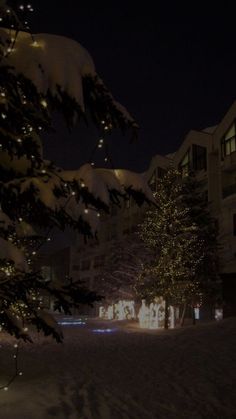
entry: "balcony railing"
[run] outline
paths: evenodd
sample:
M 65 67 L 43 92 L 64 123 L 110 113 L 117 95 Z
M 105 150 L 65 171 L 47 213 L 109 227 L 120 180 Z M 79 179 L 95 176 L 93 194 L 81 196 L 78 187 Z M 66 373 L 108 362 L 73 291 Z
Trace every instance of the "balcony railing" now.
M 236 183 L 225 187 L 223 187 L 222 191 L 222 195 L 223 199 L 231 195 L 236 194 Z

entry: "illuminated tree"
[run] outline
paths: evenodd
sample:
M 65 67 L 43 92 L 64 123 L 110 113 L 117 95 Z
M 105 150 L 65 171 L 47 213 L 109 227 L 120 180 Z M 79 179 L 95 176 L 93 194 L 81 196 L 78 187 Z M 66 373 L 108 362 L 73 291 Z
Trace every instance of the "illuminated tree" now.
M 132 299 L 136 297 L 134 288 L 137 278 L 145 265 L 145 261 L 150 260 L 150 252 L 145 248 L 144 244 L 140 239 L 136 233 L 133 233 L 119 241 L 118 240 L 112 243 L 107 254 L 103 269 L 96 284 L 96 290 L 105 297 L 107 301 L 113 302 L 122 299 Z
M 138 279 L 135 290 L 144 298 L 151 301 L 157 296 L 161 296 L 166 300 L 165 319 L 165 327 L 168 328 L 168 308 L 170 304 L 194 305 L 202 303 L 203 297 L 213 291 L 218 278 L 217 263 L 217 247 L 216 243 L 217 233 L 214 222 L 209 214 L 206 201 L 198 190 L 200 184 L 190 176 L 183 179 L 180 173 L 172 167 L 159 183 L 155 197 L 156 201 L 156 208 L 148 212 L 140 231 L 140 236 L 148 248 L 155 252 L 155 258 L 152 263 L 145 266 Z
M 131 194 L 140 203 L 146 199 L 151 199 L 151 193 L 140 176 L 133 174 L 131 183 L 129 171 L 93 168 L 93 163 L 84 165 L 77 170 L 66 171 L 43 159 L 42 134 L 52 130 L 51 118 L 54 110 L 61 112 L 69 127 L 81 120 L 91 119 L 97 128 L 99 135 L 98 146 L 102 147 L 104 138 L 115 128 L 124 131 L 129 128 L 134 135 L 137 127 L 136 123 L 126 110 L 116 102 L 96 72 L 92 59 L 87 51 L 75 41 L 51 34 L 32 35 L 27 25 L 23 25 L 14 10 L 1 1 L 0 8 L 3 29 L 0 29 L 0 201 L 0 324 L 3 329 L 19 338 L 31 339 L 23 326 L 18 312 L 23 306 L 27 322 L 35 325 L 46 334 L 52 334 L 59 342 L 62 337 L 55 320 L 38 305 L 38 296 L 43 292 L 51 295 L 55 302 L 55 309 L 69 313 L 72 306 L 77 307 L 82 303 L 90 304 L 98 298 L 96 294 L 84 288 L 82 284 L 72 279 L 65 283 L 46 282 L 35 267 L 34 259 L 40 246 L 49 239 L 50 232 L 55 227 L 63 229 L 68 225 L 88 237 L 95 235 L 101 211 L 109 212 L 110 199 L 115 203 Z M 30 5 L 25 6 L 21 5 L 18 12 L 24 9 L 34 10 Z

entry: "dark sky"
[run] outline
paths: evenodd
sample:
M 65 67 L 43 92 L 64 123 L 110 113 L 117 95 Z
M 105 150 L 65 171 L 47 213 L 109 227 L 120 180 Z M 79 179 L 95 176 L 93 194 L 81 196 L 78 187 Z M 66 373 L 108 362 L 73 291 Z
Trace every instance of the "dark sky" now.
M 178 6 L 184 3 L 179 1 L 151 2 L 112 1 L 108 2 L 90 2 L 74 0 L 34 0 L 35 12 L 31 22 L 32 32 L 49 32 L 70 37 L 80 42 L 92 55 L 98 72 L 112 92 L 115 98 L 123 104 L 137 120 L 140 126 L 139 140 L 138 144 L 129 144 L 129 139 L 115 135 L 113 139 L 112 152 L 114 165 L 140 171 L 146 169 L 152 156 L 157 153 L 166 153 L 174 151 L 180 145 L 189 129 L 198 129 L 217 124 L 236 98 L 235 82 L 236 74 L 236 40 L 235 17 L 230 5 L 212 3 L 212 9 L 195 2 L 189 2 L 189 8 Z M 45 146 L 45 156 L 66 167 L 77 167 L 87 160 L 97 138 L 96 132 L 82 127 L 69 134 L 62 128 L 62 124 L 57 122 L 60 133 L 47 139 Z M 194 9 L 194 5 L 198 4 L 198 10 Z

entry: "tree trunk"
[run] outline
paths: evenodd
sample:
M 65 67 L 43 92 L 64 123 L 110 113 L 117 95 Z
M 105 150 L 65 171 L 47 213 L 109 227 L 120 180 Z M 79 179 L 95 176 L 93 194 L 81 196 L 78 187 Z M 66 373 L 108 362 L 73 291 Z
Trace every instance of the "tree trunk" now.
M 168 329 L 169 325 L 169 305 L 168 298 L 165 298 L 165 317 L 164 328 L 167 329 Z
M 184 303 L 183 310 L 181 317 L 180 326 L 182 327 L 184 324 L 185 317 L 187 305 L 188 304 Z

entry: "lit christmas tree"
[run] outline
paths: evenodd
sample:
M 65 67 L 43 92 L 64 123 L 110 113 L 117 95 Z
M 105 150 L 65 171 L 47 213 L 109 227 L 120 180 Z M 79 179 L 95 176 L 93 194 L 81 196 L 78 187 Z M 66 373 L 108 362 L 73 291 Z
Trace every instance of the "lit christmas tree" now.
M 138 279 L 135 290 L 144 298 L 153 302 L 156 296 L 162 296 L 165 300 L 165 327 L 168 328 L 168 309 L 170 304 L 187 305 L 194 306 L 201 303 L 205 295 L 214 289 L 218 278 L 217 263 L 218 259 L 216 239 L 217 233 L 214 220 L 210 217 L 206 202 L 198 191 L 199 186 L 198 182 L 189 176 L 183 179 L 180 173 L 172 167 L 159 183 L 155 197 L 156 201 L 156 208 L 148 212 L 140 231 L 140 236 L 148 248 L 155 252 L 155 258 L 153 262 L 145 266 Z

